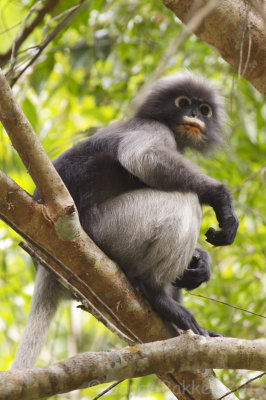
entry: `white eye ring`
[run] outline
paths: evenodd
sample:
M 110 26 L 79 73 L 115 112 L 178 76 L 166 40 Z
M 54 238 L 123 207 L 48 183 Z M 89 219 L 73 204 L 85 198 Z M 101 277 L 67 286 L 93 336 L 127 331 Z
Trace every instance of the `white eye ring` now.
M 205 103 L 201 103 L 203 104 L 200 104 L 199 108 L 201 112 L 202 115 L 207 117 L 210 118 L 212 116 L 213 112 L 212 113 L 212 108 L 209 104 Z
M 175 103 L 177 107 L 181 108 L 185 108 L 189 106 L 192 103 L 190 98 L 186 96 L 179 96 L 179 97 L 175 99 Z

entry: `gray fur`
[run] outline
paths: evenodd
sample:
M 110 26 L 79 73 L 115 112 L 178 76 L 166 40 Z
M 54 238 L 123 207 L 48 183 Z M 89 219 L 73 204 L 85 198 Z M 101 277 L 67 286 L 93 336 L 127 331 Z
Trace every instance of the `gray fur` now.
M 172 282 L 177 276 L 181 276 L 192 257 L 196 245 L 201 219 L 201 208 L 197 196 L 193 193 L 168 192 L 149 189 L 141 189 L 132 192 L 126 193 L 101 205 L 91 212 L 89 234 L 100 247 L 112 258 L 116 260 L 130 278 L 153 279 L 157 285 L 163 286 Z

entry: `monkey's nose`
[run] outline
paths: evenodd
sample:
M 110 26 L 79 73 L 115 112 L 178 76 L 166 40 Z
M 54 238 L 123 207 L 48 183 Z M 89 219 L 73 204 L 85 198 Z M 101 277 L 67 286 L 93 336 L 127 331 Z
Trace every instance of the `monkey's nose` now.
M 192 117 L 198 117 L 199 115 L 197 110 L 196 109 L 192 109 L 191 114 Z

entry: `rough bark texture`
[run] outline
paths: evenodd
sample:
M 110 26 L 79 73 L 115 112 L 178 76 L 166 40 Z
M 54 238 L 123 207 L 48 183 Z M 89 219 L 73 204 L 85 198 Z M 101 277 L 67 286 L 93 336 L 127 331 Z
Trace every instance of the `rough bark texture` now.
M 261 2 L 240 0 L 224 0 L 217 2 L 215 9 L 209 13 L 209 15 L 202 20 L 197 28 L 194 32 L 199 38 L 217 49 L 225 61 L 227 61 L 239 74 L 248 80 L 266 97 L 266 24 L 265 1 Z M 194 15 L 198 13 L 200 9 L 206 5 L 209 1 L 205 0 L 189 0 L 185 1 L 175 0 L 162 0 L 166 7 L 172 10 L 183 23 L 187 24 Z
M 47 368 L 35 368 L 23 370 L 0 372 L 0 398 L 7 400 L 28 400 L 67 392 L 82 387 L 90 387 L 102 383 L 142 376 L 154 373 L 160 373 L 206 368 L 234 368 L 262 370 L 266 370 L 266 339 L 253 341 L 225 338 L 206 338 L 195 335 L 191 332 L 187 332 L 179 337 L 165 341 L 151 343 L 108 352 L 83 353 Z M 206 388 L 199 386 L 198 390 L 204 393 Z

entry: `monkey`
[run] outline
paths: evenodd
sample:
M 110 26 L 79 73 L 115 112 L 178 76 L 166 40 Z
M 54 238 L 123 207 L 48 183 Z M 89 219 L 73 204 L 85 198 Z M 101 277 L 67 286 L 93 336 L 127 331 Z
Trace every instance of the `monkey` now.
M 131 118 L 113 123 L 62 153 L 53 163 L 75 202 L 83 229 L 110 258 L 117 262 L 133 285 L 139 288 L 155 310 L 166 320 L 182 330 L 190 329 L 196 334 L 213 337 L 221 335 L 200 327 L 193 315 L 178 299 L 178 293 L 183 289 L 192 290 L 210 279 L 210 257 L 206 251 L 196 247 L 202 216 L 202 205 L 209 205 L 214 210 L 220 229 L 209 228 L 205 234 L 207 242 L 215 246 L 229 245 L 233 243 L 239 224 L 228 188 L 222 183 L 203 173 L 186 157 L 185 152 L 188 148 L 205 154 L 222 143 L 223 108 L 220 96 L 207 80 L 191 73 L 186 72 L 167 76 L 155 82 Z M 12 368 L 26 368 L 34 364 L 42 346 L 50 321 L 61 299 L 70 297 L 69 292 L 58 283 L 49 272 L 39 265 L 28 322 Z M 35 190 L 34 198 L 39 200 L 39 193 Z

